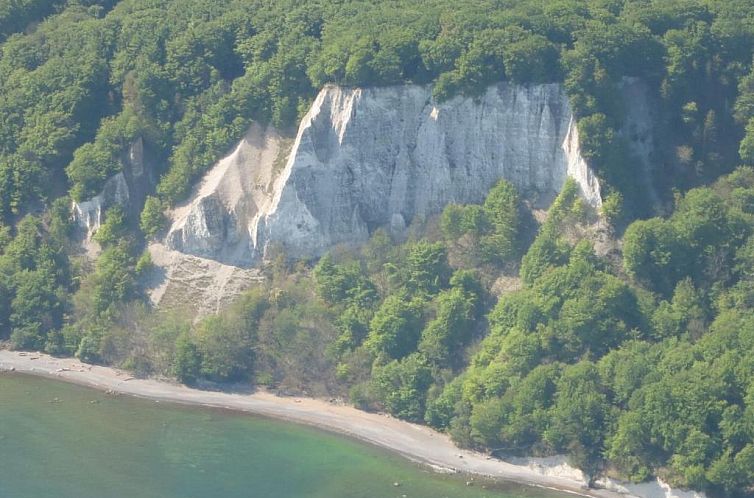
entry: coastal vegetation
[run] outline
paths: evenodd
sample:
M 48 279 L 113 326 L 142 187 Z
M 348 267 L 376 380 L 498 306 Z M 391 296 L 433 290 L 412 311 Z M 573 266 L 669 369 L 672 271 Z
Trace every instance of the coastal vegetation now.
M 723 496 L 752 494 L 754 484 L 754 4 L 745 0 L 599 0 L 347 1 L 77 0 L 43 2 L 0 2 L 0 338 L 19 349 L 36 349 L 129 368 L 140 375 L 170 375 L 186 383 L 249 382 L 286 391 L 347 397 L 359 408 L 381 410 L 449 432 L 458 444 L 506 454 L 566 454 L 580 469 L 640 481 L 658 474 L 675 484 Z M 379 228 L 359 250 L 336 249 L 318 261 L 288 261 L 282 253 L 265 266 L 267 283 L 251 289 L 224 312 L 193 323 L 181 311 L 153 310 L 145 297 L 143 277 L 152 265 L 144 245 L 165 228 L 164 210 L 185 198 L 194 183 L 254 121 L 290 131 L 323 84 L 371 86 L 403 83 L 432 84 L 435 100 L 477 95 L 500 80 L 518 84 L 563 83 L 576 114 L 583 154 L 600 176 L 605 201 L 600 214 L 585 205 L 570 181 L 547 212 L 532 217 L 532 208 L 510 183 L 499 182 L 480 205 L 450 205 L 436 218 L 414 220 L 405 239 L 396 240 Z M 98 194 L 107 179 L 123 169 L 124 154 L 137 137 L 157 160 L 159 181 L 139 217 L 117 207 L 109 210 L 94 239 L 102 249 L 94 262 L 82 255 L 69 216 L 70 202 Z M 637 166 L 620 131 L 627 112 L 617 95 L 628 76 L 645 80 L 656 103 L 655 201 L 638 181 Z

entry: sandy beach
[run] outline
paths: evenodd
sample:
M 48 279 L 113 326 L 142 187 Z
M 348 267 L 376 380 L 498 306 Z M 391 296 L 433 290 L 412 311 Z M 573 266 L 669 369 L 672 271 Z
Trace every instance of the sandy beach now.
M 400 454 L 409 459 L 429 466 L 439 472 L 456 472 L 550 488 L 586 496 L 613 498 L 624 495 L 611 491 L 588 489 L 583 482 L 566 475 L 545 475 L 530 466 L 517 465 L 490 458 L 485 454 L 458 449 L 448 437 L 429 428 L 399 420 L 387 415 L 366 412 L 350 407 L 315 399 L 292 397 L 281 397 L 262 391 L 251 394 L 240 394 L 193 389 L 179 384 L 148 379 L 136 379 L 126 372 L 111 368 L 84 364 L 73 358 L 57 358 L 39 353 L 29 353 L 0 350 L 0 370 L 42 376 L 106 391 L 134 396 L 159 402 L 170 402 L 235 410 L 312 426 L 360 440 Z

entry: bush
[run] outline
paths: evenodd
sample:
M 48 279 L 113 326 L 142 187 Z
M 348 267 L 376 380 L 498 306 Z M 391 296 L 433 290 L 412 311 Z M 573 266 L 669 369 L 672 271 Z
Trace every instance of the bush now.
M 357 408 L 368 411 L 373 409 L 374 401 L 374 396 L 372 392 L 371 385 L 369 382 L 364 382 L 352 386 L 349 391 L 349 400 Z
M 432 381 L 431 372 L 423 355 L 417 353 L 400 360 L 395 360 L 381 368 L 377 369 L 373 376 L 372 385 L 376 396 L 387 410 L 395 416 L 412 421 L 422 421 L 424 417 L 424 409 L 428 390 Z
M 119 205 L 115 205 L 107 210 L 104 217 L 104 221 L 98 229 L 93 238 L 104 247 L 112 246 L 121 242 L 125 242 L 127 238 L 127 228 L 126 213 L 123 207 Z
M 412 299 L 406 294 L 393 294 L 387 298 L 376 312 L 370 323 L 370 331 L 365 343 L 366 347 L 376 355 L 391 358 L 401 358 L 415 350 L 421 334 L 421 319 L 424 302 L 416 298 Z
M 161 201 L 157 198 L 153 196 L 148 196 L 145 202 L 140 218 L 140 227 L 145 236 L 150 239 L 156 238 L 160 232 L 166 228 L 168 221 L 164 213 L 164 207 Z
M 244 323 L 234 317 L 212 316 L 203 320 L 199 325 L 196 332 L 196 346 L 201 356 L 201 372 L 202 376 L 212 380 L 222 382 L 239 380 L 251 377 L 253 365 L 253 345 L 250 331 L 245 327 Z
M 605 219 L 611 226 L 615 227 L 622 223 L 624 218 L 624 213 L 623 196 L 618 192 L 611 192 L 604 200 L 601 208 L 601 212 Z
M 514 186 L 503 179 L 491 189 L 484 202 L 483 209 L 491 230 L 481 236 L 480 240 L 482 257 L 487 261 L 497 263 L 506 263 L 518 255 L 520 247 L 521 209 L 520 200 Z
M 92 335 L 85 335 L 81 340 L 75 356 L 85 363 L 97 363 L 101 360 L 100 349 L 100 340 Z
M 173 372 L 177 379 L 181 382 L 188 385 L 194 384 L 199 377 L 201 372 L 202 362 L 202 357 L 197 347 L 187 334 L 182 334 L 177 340 L 175 346 L 175 352 Z
M 43 349 L 45 337 L 41 330 L 40 324 L 30 323 L 20 327 L 14 328 L 10 336 L 11 348 L 18 350 L 38 350 Z

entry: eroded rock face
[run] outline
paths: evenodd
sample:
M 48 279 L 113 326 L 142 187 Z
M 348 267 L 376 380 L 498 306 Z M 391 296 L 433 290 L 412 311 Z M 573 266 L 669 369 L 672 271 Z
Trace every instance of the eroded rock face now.
M 152 168 L 147 163 L 144 144 L 142 138 L 137 138 L 123 155 L 122 159 L 124 166 L 123 170 L 107 180 L 101 192 L 96 196 L 90 199 L 72 204 L 72 216 L 76 224 L 86 232 L 87 242 L 104 221 L 104 214 L 111 206 L 120 205 L 138 216 L 148 192 L 154 184 Z
M 363 89 L 330 86 L 323 89 L 302 121 L 292 145 L 272 129 L 253 126 L 235 150 L 208 172 L 192 199 L 174 212 L 174 222 L 166 241 L 169 248 L 235 265 L 252 265 L 275 247 L 281 247 L 290 258 L 317 257 L 336 244 L 357 244 L 366 240 L 373 229 L 382 226 L 398 231 L 416 218 L 438 213 L 449 203 L 481 202 L 491 187 L 502 178 L 514 183 L 523 194 L 546 207 L 570 176 L 577 181 L 586 200 L 597 208 L 601 203 L 599 182 L 580 154 L 577 127 L 562 86 L 553 84 L 526 87 L 504 83 L 491 87 L 478 99 L 459 97 L 438 104 L 431 98 L 431 88 L 411 85 Z
M 85 230 L 88 238 L 92 236 L 104 221 L 104 212 L 110 207 L 114 205 L 127 205 L 129 198 L 129 188 L 126 181 L 124 172 L 120 172 L 107 180 L 100 194 L 90 199 L 79 202 L 73 202 L 72 207 L 72 215 L 74 220 L 79 227 Z
M 254 124 L 231 153 L 216 164 L 202 180 L 190 201 L 174 210 L 172 214 L 173 223 L 166 240 L 168 246 L 172 249 L 197 256 L 213 259 L 238 266 L 245 266 L 252 263 L 252 256 L 255 243 L 254 234 L 250 229 L 259 217 L 269 212 L 274 194 L 274 181 L 283 169 L 293 140 L 284 138 L 275 130 Z

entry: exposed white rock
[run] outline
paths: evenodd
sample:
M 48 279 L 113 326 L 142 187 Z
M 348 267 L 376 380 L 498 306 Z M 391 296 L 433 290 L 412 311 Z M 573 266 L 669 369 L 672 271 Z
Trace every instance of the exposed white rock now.
M 135 178 L 140 178 L 145 176 L 145 173 L 149 173 L 145 169 L 145 151 L 143 138 L 139 137 L 130 145 L 127 155 L 127 163 L 129 167 L 131 175 Z
M 576 179 L 588 201 L 596 206 L 600 203 L 599 186 L 578 153 L 578 137 L 566 96 L 559 85 L 520 86 L 501 84 L 491 87 L 478 99 L 458 97 L 441 104 L 434 103 L 429 87 L 409 86 L 363 89 L 324 88 L 302 122 L 290 157 L 269 211 L 252 230 L 257 232 L 256 254 L 262 253 L 267 242 L 279 243 L 289 255 L 296 257 L 316 256 L 335 244 L 362 242 L 375 227 L 389 224 L 398 214 L 408 223 L 415 217 L 439 213 L 447 203 L 480 202 L 495 182 L 504 177 L 523 191 L 549 200 L 556 195 L 569 175 Z
M 382 225 L 399 232 L 416 217 L 439 213 L 447 203 L 480 202 L 498 179 L 505 178 L 543 205 L 548 205 L 570 175 L 577 181 L 586 200 L 597 208 L 601 203 L 599 182 L 579 153 L 577 127 L 562 86 L 553 84 L 526 87 L 503 83 L 491 87 L 478 99 L 459 97 L 437 104 L 431 96 L 431 88 L 412 85 L 365 89 L 330 86 L 323 89 L 302 121 L 291 148 L 276 130 L 253 126 L 232 153 L 210 169 L 192 198 L 172 215 L 174 221 L 166 241 L 169 248 L 235 265 L 250 265 L 273 247 L 281 247 L 289 257 L 316 257 L 338 243 L 354 244 L 366 240 L 373 229 Z
M 251 264 L 251 248 L 255 243 L 255 233 L 250 228 L 259 216 L 269 211 L 274 193 L 273 181 L 283 168 L 292 140 L 283 138 L 277 131 L 270 127 L 266 129 L 254 124 L 231 153 L 216 164 L 203 179 L 189 201 L 175 209 L 172 214 L 173 223 L 166 241 L 171 248 L 197 256 L 206 257 L 239 265 Z
M 556 455 L 548 457 L 514 457 L 504 458 L 503 460 L 514 465 L 526 467 L 540 475 L 564 478 L 579 483 L 585 487 L 588 486 L 588 477 L 581 470 L 571 466 L 567 462 L 567 457 L 563 455 Z
M 124 173 L 120 172 L 107 180 L 100 194 L 90 199 L 80 202 L 73 202 L 72 207 L 72 216 L 77 225 L 86 231 L 88 240 L 104 221 L 104 212 L 110 207 L 117 205 L 126 205 L 129 201 L 129 188 Z
M 706 498 L 706 493 L 690 490 L 675 489 L 658 477 L 653 480 L 637 484 L 624 482 L 605 477 L 595 480 L 594 485 L 599 488 L 617 492 L 630 496 L 634 496 L 640 498 Z
M 316 257 L 334 245 L 362 243 L 376 227 L 385 226 L 398 233 L 415 219 L 440 212 L 446 204 L 480 202 L 498 179 L 507 179 L 541 207 L 547 207 L 569 176 L 576 180 L 585 199 L 595 208 L 601 205 L 599 181 L 580 153 L 578 130 L 563 87 L 556 84 L 521 86 L 503 83 L 491 87 L 479 98 L 456 97 L 440 104 L 433 100 L 430 87 L 410 85 L 365 89 L 330 86 L 323 89 L 302 121 L 292 145 L 272 128 L 252 127 L 233 152 L 210 170 L 192 198 L 174 213 L 173 224 L 166 241 L 170 248 L 235 265 L 251 265 L 275 246 L 283 249 L 289 257 Z M 645 84 L 629 78 L 621 86 L 629 113 L 622 131 L 648 179 L 653 150 L 651 108 L 647 100 Z
M 147 191 L 152 183 L 152 171 L 145 163 L 145 150 L 143 141 L 140 137 L 134 140 L 122 157 L 124 169 L 107 180 L 101 192 L 96 196 L 84 201 L 72 203 L 71 211 L 74 222 L 86 232 L 86 242 L 88 242 L 104 220 L 104 213 L 112 206 L 119 205 L 132 210 L 137 214 L 141 208 Z
M 224 264 L 213 260 L 185 254 L 169 249 L 161 244 L 150 244 L 149 251 L 154 267 L 146 282 L 152 303 L 159 306 L 161 310 L 177 310 L 189 317 L 197 318 L 216 313 L 228 305 L 243 291 L 264 281 L 263 275 L 257 269 L 247 269 Z
M 607 477 L 601 477 L 590 483 L 594 489 L 603 489 L 625 495 L 629 497 L 644 498 L 707 498 L 705 493 L 689 490 L 683 490 L 672 487 L 661 479 L 657 478 L 643 483 L 632 483 L 621 481 Z M 585 487 L 589 486 L 589 477 L 580 470 L 568 464 L 566 455 L 556 455 L 548 457 L 513 457 L 503 458 L 503 460 L 514 465 L 526 467 L 540 475 L 563 478 L 579 483 Z

